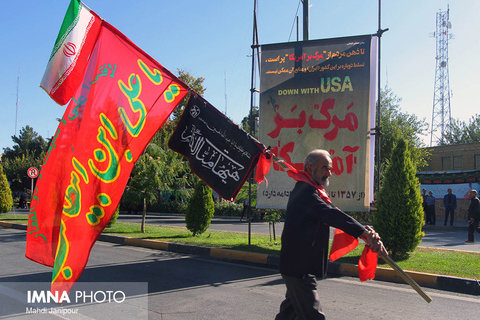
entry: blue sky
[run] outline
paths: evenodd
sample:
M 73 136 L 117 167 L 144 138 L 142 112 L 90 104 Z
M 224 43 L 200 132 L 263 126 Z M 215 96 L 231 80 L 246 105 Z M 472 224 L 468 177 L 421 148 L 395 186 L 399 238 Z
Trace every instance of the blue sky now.
M 206 90 L 205 98 L 237 123 L 248 114 L 250 106 L 251 50 L 252 38 L 253 1 L 191 0 L 168 1 L 154 0 L 127 1 L 123 0 L 84 0 L 85 4 L 118 29 L 170 71 L 182 69 L 197 77 L 204 77 Z M 52 101 L 39 85 L 68 4 L 70 0 L 28 1 L 3 1 L 0 15 L 0 39 L 2 39 L 0 102 L 0 152 L 13 144 L 11 138 L 15 133 L 15 115 L 17 96 L 17 76 L 20 75 L 17 132 L 28 124 L 45 138 L 52 136 L 57 126 L 56 118 L 63 116 L 64 108 Z M 441 0 L 421 0 L 387 1 L 382 2 L 382 27 L 391 29 L 382 36 L 381 84 L 387 83 L 402 100 L 401 109 L 431 122 L 435 65 L 435 39 L 430 36 L 435 29 L 436 12 L 446 10 L 449 2 Z M 480 63 L 478 59 L 480 44 L 475 33 L 480 27 L 480 2 L 475 0 L 451 0 L 450 5 L 450 19 L 455 37 L 449 44 L 449 61 L 452 117 L 464 120 L 479 112 L 478 101 Z M 378 0 L 344 0 L 336 1 L 310 0 L 310 39 L 316 39 L 376 33 L 378 25 Z M 296 29 L 292 27 L 299 2 L 295 0 L 258 0 L 258 31 L 261 44 L 292 41 L 296 40 Z M 302 6 L 299 11 L 301 25 Z

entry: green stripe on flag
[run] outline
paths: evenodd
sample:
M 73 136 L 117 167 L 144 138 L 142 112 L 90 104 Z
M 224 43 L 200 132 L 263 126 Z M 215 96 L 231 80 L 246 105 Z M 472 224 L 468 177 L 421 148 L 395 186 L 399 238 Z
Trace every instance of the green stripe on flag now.
M 72 30 L 77 24 L 80 16 L 80 11 L 82 10 L 83 6 L 80 1 L 76 0 L 71 0 L 63 21 L 61 28 L 58 35 L 53 49 L 50 58 L 51 59 L 62 46 L 65 39 Z

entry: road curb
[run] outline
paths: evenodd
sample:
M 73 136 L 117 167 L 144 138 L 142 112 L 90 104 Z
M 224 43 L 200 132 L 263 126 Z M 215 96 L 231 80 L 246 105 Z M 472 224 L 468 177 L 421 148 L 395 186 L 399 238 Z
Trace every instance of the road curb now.
M 21 230 L 27 230 L 27 225 L 23 224 L 19 224 L 11 223 L 3 221 L 0 221 L 0 226 L 8 228 L 11 228 Z
M 456 277 L 409 271 L 404 271 L 422 287 L 467 294 L 474 295 L 480 295 L 480 282 L 474 279 L 469 279 Z M 353 264 L 329 262 L 328 271 L 329 275 L 336 275 L 358 277 L 358 266 Z M 374 280 L 404 284 L 405 282 L 396 271 L 387 268 L 377 267 Z
M 275 255 L 249 252 L 220 248 L 214 248 L 182 244 L 161 241 L 150 239 L 143 239 L 120 236 L 101 234 L 98 240 L 122 245 L 127 245 L 154 249 L 179 253 L 192 254 L 230 261 L 248 263 L 273 268 L 278 268 L 279 264 L 279 256 Z M 480 282 L 474 279 L 470 279 L 439 275 L 409 271 L 404 271 L 411 277 L 421 286 L 423 287 L 474 295 L 480 295 Z M 358 277 L 358 265 L 334 262 L 329 262 L 328 269 L 329 276 L 345 276 Z M 405 283 L 401 277 L 394 270 L 385 268 L 378 267 L 376 271 L 375 280 L 397 283 Z M 27 226 L 23 224 L 18 224 L 0 221 L 0 226 L 8 228 L 23 230 L 27 231 Z

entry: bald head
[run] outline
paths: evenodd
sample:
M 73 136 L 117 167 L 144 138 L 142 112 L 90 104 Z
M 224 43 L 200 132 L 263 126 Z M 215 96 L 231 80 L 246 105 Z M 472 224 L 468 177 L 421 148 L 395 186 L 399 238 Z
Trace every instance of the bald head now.
M 469 191 L 468 190 L 466 197 L 466 198 L 471 199 L 475 198 L 477 195 L 477 191 L 473 189 Z
M 325 150 L 321 149 L 316 149 L 314 150 L 313 150 L 307 155 L 305 159 L 304 164 L 305 169 L 309 166 L 314 166 L 321 160 L 325 160 L 326 162 L 330 158 L 330 154 Z

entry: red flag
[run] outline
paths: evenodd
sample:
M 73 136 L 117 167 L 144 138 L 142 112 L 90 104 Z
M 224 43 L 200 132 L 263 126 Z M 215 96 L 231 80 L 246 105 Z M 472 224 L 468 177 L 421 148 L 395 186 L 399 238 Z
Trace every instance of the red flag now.
M 378 261 L 378 253 L 374 252 L 367 246 L 365 246 L 358 264 L 359 273 L 359 277 L 361 282 L 368 280 L 374 279 L 377 265 Z
M 187 87 L 179 80 L 112 26 L 104 21 L 90 57 L 83 81 L 67 108 L 48 151 L 33 195 L 28 224 L 26 254 L 29 259 L 53 267 L 52 290 L 69 290 L 85 268 L 91 248 L 116 210 L 134 164 L 152 138 L 187 92 Z
M 352 236 L 337 228 L 334 237 L 330 253 L 329 260 L 334 261 L 341 257 L 345 255 L 357 247 L 358 243 L 358 239 L 357 239 Z M 364 249 L 358 263 L 359 278 L 361 282 L 368 280 L 374 279 L 378 260 L 378 254 L 372 251 L 371 248 L 365 245 Z
M 358 239 L 346 233 L 342 230 L 337 228 L 335 231 L 333 242 L 331 248 L 329 259 L 332 261 L 334 261 L 348 253 L 357 247 L 358 243 Z
M 266 180 L 265 176 L 267 175 L 269 171 L 271 166 L 272 158 L 267 156 L 265 152 L 260 155 L 258 162 L 255 174 L 255 179 L 258 184 L 260 184 L 265 180 Z M 267 185 L 268 187 L 268 183 L 267 181 Z
M 334 261 L 343 256 L 347 254 L 351 251 L 356 248 L 359 243 L 357 239 L 341 230 L 337 228 L 334 237 L 330 253 L 329 260 Z M 372 251 L 371 248 L 365 245 L 364 249 L 358 263 L 359 280 L 360 279 L 362 283 L 363 281 L 374 279 L 377 265 L 378 261 L 378 254 Z

